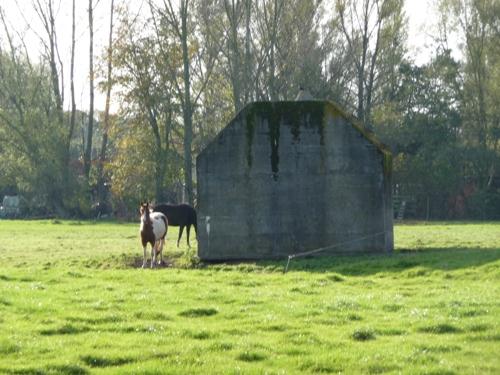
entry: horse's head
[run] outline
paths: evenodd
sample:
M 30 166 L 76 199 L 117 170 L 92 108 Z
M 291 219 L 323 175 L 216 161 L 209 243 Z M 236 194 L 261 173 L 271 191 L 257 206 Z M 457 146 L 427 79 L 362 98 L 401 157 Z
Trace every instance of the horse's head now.
M 149 224 L 151 223 L 150 216 L 150 210 L 149 203 L 147 202 L 141 202 L 140 209 L 139 209 L 141 217 L 141 222 L 144 224 Z

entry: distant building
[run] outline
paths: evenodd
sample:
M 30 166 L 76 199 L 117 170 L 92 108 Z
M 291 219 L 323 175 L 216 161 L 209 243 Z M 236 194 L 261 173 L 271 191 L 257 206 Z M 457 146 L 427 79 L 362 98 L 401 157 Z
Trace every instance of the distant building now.
M 344 252 L 355 253 L 385 253 L 393 251 L 393 218 L 391 188 L 392 158 L 390 152 L 353 117 L 347 114 L 336 103 L 297 98 L 301 101 L 275 102 L 258 102 L 247 105 L 197 157 L 198 221 L 198 245 L 200 258 L 205 260 L 268 259 L 283 258 L 293 253 L 329 247 L 322 255 Z

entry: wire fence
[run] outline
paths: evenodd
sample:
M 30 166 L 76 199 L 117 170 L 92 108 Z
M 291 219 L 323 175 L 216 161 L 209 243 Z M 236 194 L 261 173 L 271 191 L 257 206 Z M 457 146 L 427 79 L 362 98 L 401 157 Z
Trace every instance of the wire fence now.
M 287 273 L 291 260 L 296 258 L 303 257 L 319 253 L 324 251 L 329 250 L 346 245 L 364 240 L 373 238 L 384 235 L 386 234 L 385 230 L 384 232 L 380 232 L 365 236 L 350 240 L 341 242 L 333 245 L 327 246 L 304 252 L 293 254 L 288 255 L 288 258 L 286 266 L 283 273 Z

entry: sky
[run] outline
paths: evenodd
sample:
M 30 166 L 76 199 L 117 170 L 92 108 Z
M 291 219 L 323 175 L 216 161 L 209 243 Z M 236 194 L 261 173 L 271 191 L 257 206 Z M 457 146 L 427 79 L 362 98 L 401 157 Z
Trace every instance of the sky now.
M 409 24 L 409 54 L 416 64 L 423 64 L 427 62 L 431 54 L 429 45 L 432 39 L 431 35 L 436 19 L 432 4 L 435 0 L 405 0 L 405 9 Z M 89 46 L 87 0 L 76 0 L 76 42 L 75 65 L 75 87 L 77 108 L 84 110 L 89 109 L 89 85 L 88 81 L 89 61 Z M 36 60 L 42 51 L 43 47 L 38 36 L 42 34 L 42 25 L 32 7 L 32 0 L 0 0 L 0 6 L 4 9 L 10 28 L 23 36 L 32 59 Z M 58 35 L 61 56 L 64 66 L 64 77 L 67 82 L 65 92 L 65 108 L 69 109 L 70 98 L 69 87 L 69 74 L 71 43 L 71 0 L 53 0 L 56 5 L 56 28 Z M 94 56 L 102 56 L 107 45 L 109 32 L 110 0 L 94 0 L 95 5 L 94 14 Z M 105 95 L 95 89 L 95 108 L 103 111 L 105 103 Z M 144 0 L 115 0 L 115 4 L 125 1 L 130 2 L 136 10 L 144 6 Z M 111 110 L 117 111 L 117 103 L 113 102 Z M 93 58 L 96 65 L 97 58 Z

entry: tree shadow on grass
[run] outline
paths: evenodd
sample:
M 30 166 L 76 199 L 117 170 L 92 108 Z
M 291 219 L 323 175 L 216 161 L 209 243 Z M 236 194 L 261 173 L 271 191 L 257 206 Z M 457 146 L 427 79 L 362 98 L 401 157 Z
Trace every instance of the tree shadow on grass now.
M 483 266 L 494 262 L 500 259 L 500 249 L 470 248 L 436 248 L 421 250 L 396 250 L 390 255 L 364 255 L 360 256 L 334 255 L 291 259 L 289 264 L 288 271 L 333 272 L 349 276 L 362 276 L 385 272 L 399 272 L 416 267 L 432 270 L 449 271 L 461 270 Z M 281 262 L 257 261 L 256 266 L 268 268 L 273 265 L 283 264 L 283 271 L 287 262 L 287 258 Z M 500 269 L 500 265 L 496 266 L 491 266 Z

